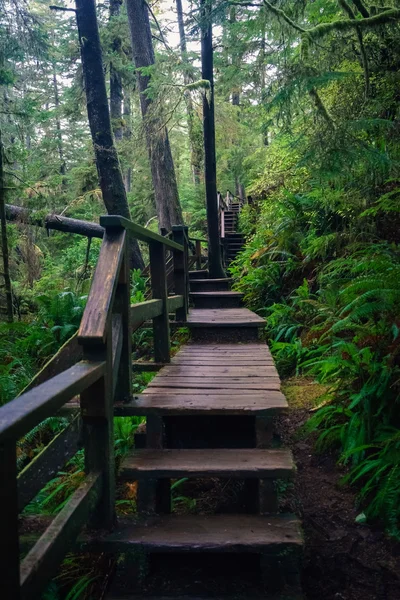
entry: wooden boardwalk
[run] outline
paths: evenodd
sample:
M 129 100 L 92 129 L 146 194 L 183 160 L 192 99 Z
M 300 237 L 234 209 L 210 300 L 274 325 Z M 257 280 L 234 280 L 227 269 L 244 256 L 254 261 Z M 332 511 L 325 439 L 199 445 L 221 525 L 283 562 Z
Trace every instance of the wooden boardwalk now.
M 123 481 L 138 481 L 138 518 L 124 520 L 116 532 L 96 542 L 104 549 L 121 552 L 140 547 L 148 553 L 194 552 L 199 553 L 251 553 L 270 558 L 273 565 L 286 563 L 283 557 L 300 553 L 302 542 L 299 523 L 295 517 L 278 513 L 277 480 L 290 480 L 295 475 L 291 451 L 273 445 L 273 417 L 285 413 L 289 405 L 280 389 L 280 380 L 268 347 L 258 336 L 265 323 L 262 318 L 240 305 L 241 295 L 230 291 L 230 280 L 209 280 L 205 278 L 191 280 L 192 300 L 202 307 L 190 309 L 187 320 L 194 340 L 181 348 L 168 365 L 161 369 L 141 394 L 119 409 L 118 414 L 147 416 L 147 443 L 145 448 L 133 450 L 123 463 L 120 476 Z M 171 479 L 210 478 L 241 479 L 247 487 L 247 514 L 233 515 L 171 514 L 170 491 Z M 236 307 L 230 306 L 233 296 Z M 230 308 L 223 308 L 225 300 Z

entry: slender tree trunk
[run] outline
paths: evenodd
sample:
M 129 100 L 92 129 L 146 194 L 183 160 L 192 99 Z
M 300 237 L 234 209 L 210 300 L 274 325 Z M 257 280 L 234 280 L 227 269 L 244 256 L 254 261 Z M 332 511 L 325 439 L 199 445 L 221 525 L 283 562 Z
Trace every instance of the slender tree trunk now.
M 182 224 L 183 220 L 170 144 L 167 130 L 156 110 L 157 110 L 147 92 L 150 81 L 150 75 L 146 75 L 141 72 L 142 67 L 151 67 L 155 62 L 155 58 L 151 35 L 148 7 L 144 0 L 127 0 L 128 19 L 130 28 L 134 61 L 137 72 L 137 79 L 140 96 L 140 103 L 149 154 L 159 227 L 170 230 L 173 225 Z
M 89 124 L 96 158 L 96 162 L 104 203 L 109 214 L 120 215 L 129 219 L 130 215 L 122 174 L 112 134 L 111 123 L 107 97 L 98 27 L 97 22 L 95 0 L 76 0 L 76 14 L 81 52 L 82 65 L 85 84 Z M 131 242 L 131 266 L 142 269 L 144 265 L 137 241 L 134 238 Z
M 197 126 L 197 116 L 193 104 L 191 93 L 187 90 L 185 95 L 187 114 L 188 128 L 191 156 L 191 164 L 194 184 L 199 185 L 200 181 L 202 166 L 204 158 L 203 154 L 202 141 L 196 129 L 201 129 Z M 184 26 L 182 0 L 176 0 L 177 13 L 180 41 L 181 58 L 183 66 L 183 70 L 184 84 L 186 85 L 193 81 L 193 77 L 187 55 L 187 51 L 186 36 Z
M 132 136 L 131 123 L 131 100 L 128 91 L 124 91 L 124 97 L 123 112 L 125 124 L 123 131 L 123 136 L 125 140 L 129 141 Z M 128 166 L 124 175 L 124 179 L 125 187 L 127 193 L 131 192 L 132 182 L 132 170 L 131 166 Z
M 213 57 L 211 11 L 211 0 L 201 0 L 201 49 L 202 79 L 210 81 L 210 89 L 203 96 L 203 117 L 204 139 L 205 171 L 205 182 L 209 249 L 209 272 L 211 278 L 219 278 L 225 276 L 221 258 L 219 224 L 219 215 L 217 197 L 216 166 L 215 133 L 214 94 Z
M 266 84 L 265 61 L 266 39 L 266 25 L 265 20 L 266 18 L 265 11 L 262 11 L 263 15 L 262 37 L 261 41 L 260 52 L 260 75 L 261 97 L 261 101 L 263 104 L 266 100 L 265 96 Z M 268 124 L 264 122 L 262 126 L 263 143 L 264 147 L 269 145 L 269 139 Z M 266 116 L 266 111 L 264 110 L 265 117 Z
M 114 136 L 117 141 L 123 139 L 122 114 L 122 105 L 123 97 L 121 76 L 111 60 L 110 63 L 110 113 Z M 119 16 L 122 0 L 110 0 L 110 20 Z M 115 36 L 112 42 L 112 50 L 113 54 L 120 54 L 122 43 L 120 36 Z
M 3 148 L 1 136 L 1 131 L 0 133 L 0 208 L 1 230 L 1 242 L 3 262 L 3 273 L 5 289 L 6 301 L 7 318 L 9 322 L 13 322 L 13 307 L 12 288 L 9 267 L 9 258 L 7 234 L 5 208 L 5 188 L 3 164 Z
M 56 122 L 57 140 L 57 144 L 60 163 L 60 174 L 64 176 L 66 173 L 66 165 L 64 156 L 61 123 L 58 110 L 59 110 L 60 103 L 58 86 L 56 64 L 53 60 L 52 66 L 53 84 L 54 94 L 54 98 L 56 110 Z

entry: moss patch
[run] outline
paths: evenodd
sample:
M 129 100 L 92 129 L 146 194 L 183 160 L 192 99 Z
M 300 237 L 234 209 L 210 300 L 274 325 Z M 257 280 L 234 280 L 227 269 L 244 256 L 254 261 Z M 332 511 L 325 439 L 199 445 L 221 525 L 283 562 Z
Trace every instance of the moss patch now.
M 321 396 L 325 395 L 329 389 L 328 386 L 320 384 L 309 378 L 301 377 L 293 377 L 282 382 L 282 391 L 286 397 L 291 408 L 300 409 L 313 408 L 322 402 Z

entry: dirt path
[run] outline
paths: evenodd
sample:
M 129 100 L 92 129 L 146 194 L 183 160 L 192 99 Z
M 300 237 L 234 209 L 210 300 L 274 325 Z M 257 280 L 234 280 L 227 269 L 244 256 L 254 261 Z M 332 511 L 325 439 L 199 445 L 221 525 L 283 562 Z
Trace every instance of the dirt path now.
M 319 456 L 314 454 L 312 441 L 298 435 L 300 429 L 309 416 L 309 408 L 320 391 L 314 383 L 303 380 L 292 380 L 285 384 L 285 391 L 292 409 L 287 417 L 280 419 L 278 426 L 283 443 L 292 448 L 297 468 L 297 473 L 294 491 L 289 489 L 282 503 L 302 518 L 305 537 L 305 551 L 302 581 L 304 594 L 307 600 L 400 600 L 400 544 L 388 539 L 380 528 L 357 524 L 355 520 L 358 512 L 355 507 L 355 492 L 340 485 L 341 472 L 336 465 L 335 458 L 329 455 Z

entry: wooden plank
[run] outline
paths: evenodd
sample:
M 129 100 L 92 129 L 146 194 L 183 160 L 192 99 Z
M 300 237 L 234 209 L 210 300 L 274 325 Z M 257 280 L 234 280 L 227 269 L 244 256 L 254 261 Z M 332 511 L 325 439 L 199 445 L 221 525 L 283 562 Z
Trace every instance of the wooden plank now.
M 106 551 L 121 552 L 138 548 L 146 552 L 249 552 L 256 553 L 269 551 L 277 553 L 292 549 L 301 549 L 302 543 L 299 521 L 291 515 L 268 516 L 248 515 L 242 514 L 239 519 L 237 515 L 170 515 L 152 518 L 142 522 L 137 519 L 125 519 L 120 521 L 118 529 L 104 538 L 90 541 L 85 545 L 85 549 L 90 550 L 98 545 Z
M 274 366 L 274 363 L 272 359 L 260 359 L 242 358 L 238 359 L 230 358 L 223 359 L 215 357 L 209 357 L 208 359 L 200 358 L 186 358 L 178 356 L 180 357 L 174 357 L 171 361 L 171 365 L 194 367 L 192 366 L 205 367 L 233 367 L 237 366 L 239 367 L 246 366 L 253 367 L 258 366 L 262 368 Z
M 111 317 L 111 311 L 117 287 L 119 272 L 124 257 L 125 249 L 126 234 L 124 230 L 112 232 L 106 232 L 104 236 L 88 299 L 82 319 L 78 334 L 78 339 L 80 343 L 92 343 L 105 342 L 106 331 L 108 322 Z
M 121 320 L 121 329 L 120 333 L 121 341 L 121 348 L 119 366 L 117 370 L 115 364 L 113 371 L 113 394 L 120 400 L 128 400 L 131 394 L 132 378 L 132 362 L 131 358 L 132 352 L 132 336 L 130 298 L 131 294 L 130 279 L 130 268 L 128 250 L 128 244 L 125 245 L 123 261 L 120 270 L 113 308 L 113 326 L 112 337 L 114 346 L 114 338 L 116 334 L 114 330 L 114 323 L 115 315 L 118 315 Z
M 36 600 L 46 584 L 55 574 L 59 564 L 66 554 L 67 549 L 71 547 L 82 527 L 86 524 L 90 514 L 98 502 L 100 497 L 102 480 L 101 474 L 97 472 L 89 475 L 82 485 L 78 488 L 65 506 L 55 518 L 23 561 L 21 565 L 21 594 L 23 600 Z
M 158 386 L 148 387 L 141 393 L 146 395 L 167 394 L 189 394 L 193 395 L 216 394 L 232 394 L 232 390 L 237 390 L 238 394 L 242 394 L 247 396 L 257 394 L 264 394 L 270 391 L 279 391 L 281 388 L 280 381 L 268 380 L 268 382 L 249 385 L 248 383 L 227 381 L 226 383 L 212 384 L 214 383 L 201 383 L 192 381 L 188 383 L 174 383 L 162 384 L 162 387 Z
M 174 249 L 173 254 L 173 282 L 175 293 L 183 296 L 183 303 L 181 307 L 177 307 L 176 314 L 176 322 L 186 321 L 188 306 L 188 241 L 187 243 L 188 228 L 184 226 L 180 225 L 178 226 L 173 226 L 172 229 L 173 238 L 175 242 L 180 244 L 184 249 L 183 253 Z
M 255 394 L 244 395 L 222 394 L 213 393 L 201 395 L 187 394 L 151 394 L 138 396 L 130 402 L 125 404 L 119 403 L 115 405 L 114 412 L 115 416 L 146 415 L 154 413 L 161 415 L 210 415 L 214 414 L 241 415 L 263 415 L 270 416 L 286 412 L 288 406 L 285 396 L 277 391 L 268 391 L 261 395 Z
M 79 448 L 79 444 L 81 436 L 82 426 L 80 415 L 76 415 L 71 422 L 64 430 L 54 437 L 50 443 L 22 470 L 18 476 L 18 507 L 20 512 L 30 502 L 45 485 L 64 466 L 67 461 L 75 455 Z
M 173 296 L 169 296 L 167 300 L 168 310 L 169 313 L 175 312 L 180 308 L 184 308 L 185 304 L 185 299 L 183 295 L 175 295 Z
M 292 477 L 294 473 L 293 459 L 289 450 L 275 449 L 266 450 L 252 449 L 241 449 L 239 453 L 237 449 L 193 449 L 172 450 L 168 449 L 158 450 L 143 449 L 132 451 L 123 462 L 120 477 L 125 480 L 135 480 L 139 478 L 164 478 L 199 477 L 268 478 L 285 478 Z
M 35 426 L 46 418 L 53 415 L 63 404 L 102 377 L 105 371 L 105 361 L 88 362 L 82 361 L 44 383 L 36 387 L 0 408 L 0 441 L 7 439 L 19 439 Z
M 13 600 L 20 600 L 19 550 L 18 511 L 17 466 L 16 443 L 14 439 L 9 442 L 0 444 L 0 495 L 1 517 L 0 554 L 0 580 L 1 598 Z
M 162 300 L 163 309 L 161 314 L 153 319 L 154 358 L 156 362 L 170 362 L 170 339 L 169 318 L 167 302 L 167 285 L 165 265 L 165 246 L 159 242 L 151 242 L 149 248 L 150 258 L 151 285 L 153 298 Z
M 163 310 L 163 303 L 161 299 L 152 299 L 139 303 L 131 305 L 131 320 L 134 327 L 138 324 L 141 324 L 148 320 L 152 319 L 162 314 Z
M 183 247 L 166 237 L 162 236 L 123 217 L 111 215 L 100 216 L 100 225 L 105 228 L 122 227 L 130 232 L 136 239 L 147 243 L 156 242 L 162 243 L 166 247 L 183 251 Z
M 118 380 L 118 373 L 120 365 L 122 348 L 123 340 L 123 329 L 122 315 L 113 315 L 112 318 L 112 369 L 113 393 L 114 395 Z
M 177 377 L 190 377 L 194 376 L 199 377 L 214 377 L 217 379 L 220 377 L 238 376 L 243 377 L 266 377 L 270 376 L 275 377 L 277 376 L 277 371 L 274 365 L 261 367 L 241 366 L 207 366 L 201 367 L 170 364 L 164 367 L 157 377 L 158 378 L 170 376 Z

